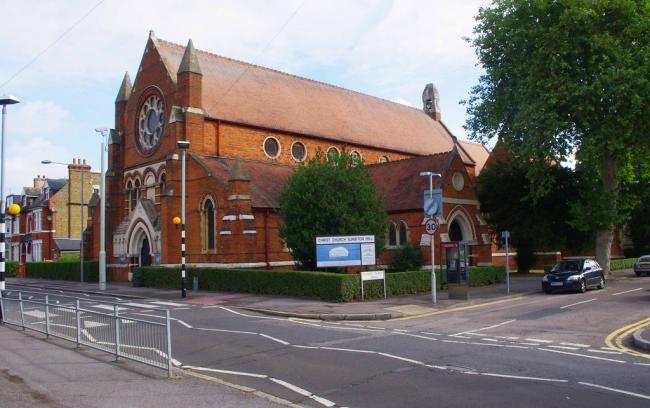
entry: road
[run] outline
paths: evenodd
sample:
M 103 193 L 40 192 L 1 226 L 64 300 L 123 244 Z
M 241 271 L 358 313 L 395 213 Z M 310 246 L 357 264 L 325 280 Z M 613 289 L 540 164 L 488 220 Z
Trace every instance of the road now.
M 605 290 L 590 290 L 584 294 L 528 294 L 512 300 L 491 302 L 484 305 L 447 309 L 381 322 L 327 322 L 257 315 L 228 305 L 227 297 L 216 296 L 187 301 L 146 299 L 138 301 L 85 296 L 100 309 L 108 299 L 124 303 L 122 313 L 145 316 L 160 316 L 159 308 L 170 308 L 173 320 L 173 356 L 183 368 L 260 390 L 303 406 L 392 407 L 423 407 L 436 405 L 449 407 L 556 406 L 586 407 L 605 406 L 630 407 L 650 406 L 650 355 L 627 354 L 605 344 L 607 336 L 616 329 L 649 317 L 647 305 L 650 300 L 650 279 L 624 279 L 609 283 Z

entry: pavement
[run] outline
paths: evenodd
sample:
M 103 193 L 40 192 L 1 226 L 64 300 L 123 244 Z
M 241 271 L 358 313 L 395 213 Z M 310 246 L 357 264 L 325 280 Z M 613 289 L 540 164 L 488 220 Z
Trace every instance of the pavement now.
M 176 378 L 168 379 L 164 371 L 129 362 L 113 362 L 111 357 L 106 354 L 88 349 L 77 350 L 68 342 L 49 339 L 29 331 L 25 332 L 3 325 L 0 330 L 0 406 L 17 408 L 38 407 L 51 407 L 55 408 L 78 407 L 108 408 L 121 407 L 177 407 L 181 406 L 204 407 L 249 407 L 270 408 L 291 406 L 290 402 L 255 391 L 211 378 L 207 380 L 178 371 Z

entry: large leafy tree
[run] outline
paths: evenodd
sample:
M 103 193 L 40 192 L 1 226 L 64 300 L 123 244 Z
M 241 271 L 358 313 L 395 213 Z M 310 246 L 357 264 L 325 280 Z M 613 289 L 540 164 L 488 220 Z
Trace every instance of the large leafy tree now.
M 586 206 L 596 205 L 592 212 L 599 218 L 590 218 L 589 223 L 596 233 L 596 258 L 608 270 L 613 227 L 620 219 L 620 172 L 626 156 L 633 149 L 648 151 L 650 144 L 649 126 L 650 117 L 650 3 L 646 0 L 495 0 L 491 6 L 480 9 L 472 43 L 485 71 L 466 102 L 468 115 L 467 128 L 475 138 L 484 141 L 497 137 L 509 148 L 532 160 L 526 172 L 533 185 L 532 196 L 543 194 L 550 186 L 543 166 L 532 165 L 544 161 L 564 162 L 574 151 L 591 171 L 596 182 L 598 200 L 585 201 Z
M 386 220 L 382 199 L 373 182 L 368 169 L 364 167 L 363 162 L 356 162 L 346 153 L 330 160 L 319 150 L 314 157 L 308 160 L 305 165 L 298 167 L 290 177 L 281 195 L 280 214 L 282 221 L 279 231 L 280 235 L 302 268 L 312 270 L 316 269 L 315 254 L 315 237 L 320 236 L 351 235 L 375 235 L 377 251 L 384 247 L 384 231 Z
M 494 231 L 510 230 L 511 234 L 511 242 L 517 249 L 517 264 L 519 273 L 526 273 L 535 262 L 534 250 L 555 250 L 567 248 L 577 251 L 584 250 L 581 244 L 585 239 L 584 233 L 572 227 L 570 210 L 576 196 L 577 178 L 570 169 L 546 164 L 546 171 L 551 182 L 549 188 L 544 194 L 534 197 L 529 194 L 531 181 L 526 177 L 526 169 L 530 163 L 511 156 L 508 160 L 499 160 L 482 171 L 477 181 L 477 194 L 481 204 L 481 209 L 488 223 Z

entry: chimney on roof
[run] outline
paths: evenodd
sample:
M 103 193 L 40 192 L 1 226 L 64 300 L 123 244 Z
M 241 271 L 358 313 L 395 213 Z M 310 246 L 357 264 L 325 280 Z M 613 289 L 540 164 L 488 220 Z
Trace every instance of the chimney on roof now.
M 428 83 L 425 87 L 422 95 L 423 107 L 424 112 L 426 113 L 436 121 L 440 121 L 441 117 L 440 108 L 440 98 L 439 93 L 437 89 L 432 83 Z
M 45 176 L 37 175 L 37 177 L 33 179 L 33 186 L 35 189 L 39 189 L 43 188 L 45 181 Z

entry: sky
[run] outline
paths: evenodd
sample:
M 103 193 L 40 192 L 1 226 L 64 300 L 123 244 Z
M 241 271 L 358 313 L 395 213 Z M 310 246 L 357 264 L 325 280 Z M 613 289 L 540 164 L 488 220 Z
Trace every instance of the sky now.
M 31 186 L 36 174 L 56 178 L 68 176 L 64 165 L 42 165 L 42 159 L 70 163 L 74 158 L 85 159 L 95 172 L 100 170 L 101 139 L 94 129 L 100 127 L 114 127 L 114 101 L 126 70 L 134 80 L 150 30 L 159 38 L 184 45 L 191 37 L 196 48 L 354 90 L 418 108 L 422 106 L 421 95 L 425 85 L 433 82 L 440 92 L 442 120 L 457 137 L 464 139 L 465 108 L 459 102 L 466 98 L 481 73 L 474 51 L 464 39 L 471 36 L 479 6 L 488 4 L 486 0 L 447 1 L 443 0 L 180 0 L 136 1 L 114 0 L 0 0 L 3 22 L 0 26 L 0 94 L 16 95 L 22 103 L 8 107 L 5 162 L 5 194 L 20 193 L 23 186 Z

